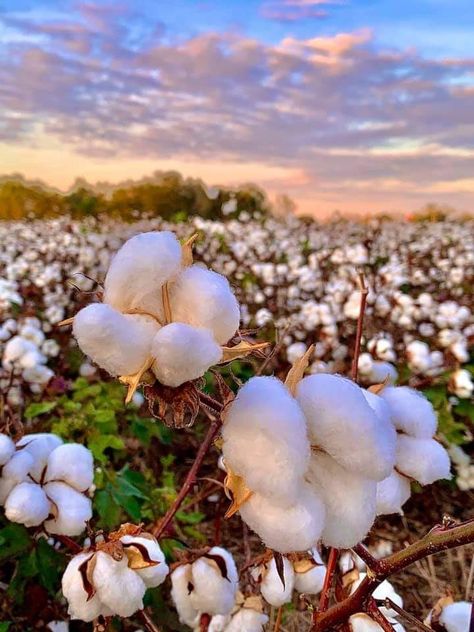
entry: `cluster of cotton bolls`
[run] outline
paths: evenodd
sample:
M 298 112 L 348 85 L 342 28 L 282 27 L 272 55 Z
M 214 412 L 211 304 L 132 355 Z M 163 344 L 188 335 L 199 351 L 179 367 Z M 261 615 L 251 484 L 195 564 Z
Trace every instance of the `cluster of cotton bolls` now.
M 233 497 L 232 511 L 239 510 L 242 518 L 260 537 L 269 548 L 284 553 L 311 549 L 321 537 L 324 545 L 349 549 L 366 536 L 377 514 L 401 512 L 401 508 L 410 495 L 410 478 L 424 485 L 450 476 L 450 461 L 447 452 L 433 437 L 436 430 L 436 416 L 430 403 L 419 393 L 406 387 L 386 387 L 378 394 L 361 388 L 346 378 L 325 374 L 306 376 L 290 388 L 274 377 L 253 377 L 243 386 L 226 412 L 222 434 L 224 463 L 228 472 L 227 485 Z
M 57 435 L 45 433 L 25 435 L 15 443 L 6 434 L 0 434 L 0 502 L 4 508 L 6 517 L 11 521 L 30 527 L 42 527 L 46 533 L 73 536 L 81 534 L 85 530 L 87 521 L 92 517 L 92 506 L 90 495 L 93 490 L 93 458 L 91 452 L 83 446 L 75 443 L 64 444 Z
M 151 535 L 135 527 L 128 528 L 125 524 L 120 530 L 111 534 L 107 540 L 96 544 L 92 549 L 86 550 L 74 556 L 69 563 L 62 578 L 62 592 L 68 603 L 68 612 L 71 618 L 89 622 L 100 616 L 107 617 L 118 615 L 122 617 L 129 617 L 139 610 L 143 609 L 143 599 L 147 588 L 156 587 L 163 583 L 169 571 L 164 555 L 156 539 Z

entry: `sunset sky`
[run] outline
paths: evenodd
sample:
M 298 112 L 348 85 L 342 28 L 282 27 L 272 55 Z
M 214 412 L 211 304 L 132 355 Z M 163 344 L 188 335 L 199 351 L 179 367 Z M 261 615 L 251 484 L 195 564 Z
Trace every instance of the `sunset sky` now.
M 305 213 L 326 214 L 334 211 L 411 211 L 431 201 L 449 204 L 461 210 L 474 213 L 474 0 L 123 0 L 96 2 L 37 0 L 3 0 L 0 10 L 0 174 L 20 173 L 66 190 L 79 175 L 92 182 L 142 177 L 160 169 L 177 169 L 184 174 L 204 178 L 210 185 L 254 181 L 272 193 L 287 192 Z

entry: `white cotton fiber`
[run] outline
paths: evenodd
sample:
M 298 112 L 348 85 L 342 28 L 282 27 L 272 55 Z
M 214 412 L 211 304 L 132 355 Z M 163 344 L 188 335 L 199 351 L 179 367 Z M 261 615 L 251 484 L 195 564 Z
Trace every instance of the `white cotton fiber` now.
M 388 404 L 390 408 L 393 422 L 397 430 L 418 438 L 432 438 L 436 432 L 437 424 L 436 414 L 431 404 L 424 395 L 417 391 L 406 386 L 399 387 L 388 387 L 383 390 L 380 395 Z
M 70 443 L 61 445 L 51 452 L 48 458 L 45 480 L 50 482 L 53 481 L 61 481 L 66 483 L 78 491 L 85 492 L 90 488 L 93 482 L 94 474 L 92 453 L 85 446 L 74 443 Z
M 199 613 L 192 604 L 190 596 L 193 588 L 191 574 L 191 564 L 179 566 L 170 575 L 172 587 L 171 590 L 171 596 L 177 611 L 180 622 L 192 628 L 199 622 Z
M 163 583 L 169 571 L 169 567 L 166 563 L 164 554 L 155 538 L 142 537 L 126 535 L 121 538 L 121 542 L 125 545 L 127 549 L 135 544 L 145 548 L 150 559 L 158 564 L 151 566 L 135 570 L 144 582 L 147 588 L 156 587 Z
M 294 504 L 304 474 L 309 463 L 310 449 L 304 416 L 296 401 L 281 381 L 272 377 L 253 377 L 239 391 L 236 398 L 228 410 L 222 432 L 223 440 L 223 454 L 226 462 L 233 471 L 244 478 L 248 487 L 254 491 L 272 498 L 281 504 Z
M 0 504 L 4 503 L 8 495 L 15 485 L 27 480 L 32 481 L 28 479 L 28 474 L 32 468 L 34 462 L 33 457 L 30 453 L 23 450 L 14 453 L 12 457 L 2 468 L 2 475 L 0 479 Z
M 225 632 L 227 629 L 227 627 L 231 620 L 231 615 L 214 615 L 211 619 L 208 627 L 206 632 Z
M 389 581 L 385 580 L 373 591 L 372 596 L 377 600 L 382 601 L 388 598 L 402 609 L 403 607 L 403 599 L 396 591 L 393 585 Z M 390 608 L 388 609 L 384 606 L 380 606 L 379 609 L 382 614 L 387 618 L 392 618 L 397 616 L 397 612 Z M 366 573 L 360 573 L 359 578 L 351 585 L 351 594 L 355 592 L 367 575 Z
M 191 603 L 197 611 L 212 615 L 223 614 L 229 614 L 234 606 L 238 583 L 238 573 L 233 558 L 228 551 L 219 547 L 212 547 L 207 555 L 220 557 L 225 566 L 227 577 L 224 577 L 217 562 L 209 557 L 203 556 L 193 563 L 191 569 L 191 582 L 194 588 L 190 595 Z
M 383 628 L 375 621 L 366 614 L 364 613 L 358 613 L 351 616 L 349 620 L 349 625 L 351 632 L 383 632 Z M 397 632 L 402 632 L 402 627 L 396 627 Z
M 171 307 L 173 321 L 186 323 L 196 327 L 203 327 L 211 330 L 218 344 L 225 344 L 236 332 L 239 326 L 240 313 L 238 303 L 226 278 L 220 274 L 197 265 L 192 265 L 181 272 L 171 286 L 170 293 Z
M 279 607 L 291 601 L 294 586 L 295 576 L 292 564 L 286 557 L 282 557 L 283 563 L 283 569 L 284 585 L 278 573 L 276 562 L 273 556 L 270 561 L 259 569 L 262 578 L 260 586 L 261 594 L 267 603 L 275 607 Z
M 311 444 L 321 448 L 349 470 L 376 480 L 382 480 L 388 476 L 393 466 L 394 446 L 394 433 L 389 424 L 381 423 L 375 413 L 366 401 L 362 389 L 346 378 L 328 374 L 316 374 L 304 378 L 298 385 L 296 398 L 302 408 L 307 420 Z
M 173 387 L 177 387 L 185 382 L 199 378 L 212 366 L 220 361 L 222 357 L 222 349 L 215 341 L 210 331 L 206 329 L 197 328 L 181 323 L 175 322 L 163 327 L 157 332 L 152 341 L 151 352 L 154 362 L 152 369 L 158 380 L 163 384 Z
M 53 514 L 55 518 L 45 521 L 45 528 L 49 533 L 54 534 L 73 536 L 80 535 L 86 528 L 86 522 L 92 518 L 92 505 L 91 501 L 88 497 L 74 489 L 65 483 L 59 482 L 51 482 L 44 485 L 44 490 L 47 496 L 53 504 Z
M 151 317 L 121 314 L 107 304 L 91 304 L 77 313 L 73 325 L 73 333 L 82 351 L 101 367 L 113 376 L 133 374 L 140 370 L 149 356 L 153 337 L 160 327 Z
M 451 479 L 450 466 L 450 458 L 445 448 L 433 439 L 422 439 L 404 435 L 399 435 L 397 445 L 397 469 L 402 473 L 416 480 L 422 485 L 430 484 L 439 479 Z
M 168 231 L 141 233 L 131 238 L 119 249 L 112 260 L 104 282 L 104 302 L 112 306 L 119 311 L 126 311 L 134 308 L 149 311 L 156 315 L 160 315 L 162 306 L 161 291 L 162 286 L 174 276 L 180 268 L 181 262 L 181 247 L 175 235 Z
M 127 566 L 128 559 L 125 555 L 122 560 L 118 561 L 114 560 L 111 556 L 103 552 L 99 551 L 96 555 L 96 562 L 93 574 L 93 583 L 99 595 L 100 600 L 115 614 L 124 617 L 128 617 L 132 615 L 137 611 L 143 609 L 143 597 L 146 590 L 146 586 L 138 574 Z
M 376 495 L 376 482 L 359 476 L 345 469 L 330 456 L 320 451 L 312 455 L 310 466 L 308 473 L 308 479 L 322 499 L 326 508 L 326 519 L 322 536 L 323 544 L 338 548 L 350 548 L 363 539 L 367 534 L 375 519 Z
M 299 496 L 295 504 L 289 507 L 280 505 L 260 494 L 254 494 L 240 508 L 241 517 L 248 525 L 262 540 L 268 548 L 283 553 L 287 553 L 307 550 L 314 546 L 321 536 L 325 520 L 325 506 L 319 496 L 309 485 L 303 484 Z
M 402 514 L 403 512 L 402 508 L 406 501 L 410 498 L 411 492 L 411 487 L 409 479 L 394 470 L 387 478 L 377 484 L 377 502 L 376 511 L 377 515 L 384 515 L 397 513 Z
M 253 609 L 243 607 L 232 618 L 230 623 L 225 630 L 225 632 L 263 632 L 264 626 L 269 620 L 268 616 Z
M 13 441 L 6 435 L 0 432 L 0 467 L 6 464 L 11 457 L 15 451 L 15 445 Z
M 463 601 L 459 602 L 453 603 L 444 607 L 440 616 L 440 623 L 442 623 L 448 632 L 468 632 L 470 628 L 473 604 Z
M 78 619 L 87 622 L 93 621 L 97 617 L 102 614 L 106 614 L 105 607 L 101 602 L 97 593 L 89 599 L 87 593 L 84 588 L 82 577 L 78 568 L 92 557 L 92 553 L 80 553 L 71 559 L 67 566 L 62 578 L 62 591 L 64 596 L 68 602 L 68 613 L 72 619 Z
M 303 572 L 298 570 L 298 564 L 295 565 L 295 590 L 301 594 L 316 595 L 320 593 L 323 587 L 327 570 L 317 550 L 315 549 L 312 556 L 314 564 L 313 566 Z
M 36 482 L 39 482 L 46 466 L 50 453 L 56 448 L 63 443 L 62 439 L 56 435 L 49 433 L 35 433 L 26 435 L 17 442 L 17 449 L 19 448 L 30 453 L 33 458 L 33 464 L 29 472 Z
M 6 500 L 5 505 L 5 516 L 12 522 L 23 524 L 27 527 L 39 526 L 49 515 L 51 506 L 42 488 L 35 483 L 23 482 L 13 488 Z

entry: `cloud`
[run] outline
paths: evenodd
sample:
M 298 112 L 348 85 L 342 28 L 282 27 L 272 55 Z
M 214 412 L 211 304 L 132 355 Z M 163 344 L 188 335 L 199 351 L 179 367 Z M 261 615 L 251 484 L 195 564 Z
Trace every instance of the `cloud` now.
M 344 0 L 270 0 L 263 3 L 261 9 L 261 14 L 264 18 L 284 23 L 287 22 L 297 22 L 302 20 L 315 19 L 323 19 L 329 16 L 329 11 L 332 7 L 346 4 Z
M 305 39 L 287 38 L 274 45 L 233 33 L 207 33 L 174 41 L 159 22 L 143 24 L 121 7 L 88 4 L 81 5 L 68 17 L 41 23 L 26 16 L 7 17 L 9 27 L 19 35 L 6 41 L 0 72 L 0 139 L 14 147 L 60 145 L 66 153 L 87 158 L 94 162 L 169 161 L 196 163 L 260 164 L 278 175 L 272 180 L 273 189 L 285 189 L 297 197 L 336 204 L 344 195 L 351 205 L 356 197 L 390 203 L 401 195 L 417 203 L 423 196 L 459 194 L 464 204 L 474 168 L 474 94 L 473 85 L 474 59 L 429 59 L 412 50 L 384 50 L 376 47 L 369 29 Z

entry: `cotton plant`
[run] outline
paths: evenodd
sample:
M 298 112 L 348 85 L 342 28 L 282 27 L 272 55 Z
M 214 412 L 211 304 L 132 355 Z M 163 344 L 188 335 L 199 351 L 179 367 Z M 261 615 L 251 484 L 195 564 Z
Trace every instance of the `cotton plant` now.
M 93 482 L 94 474 L 92 453 L 82 445 L 74 443 L 63 443 L 59 437 L 52 433 L 26 434 L 15 444 L 6 434 L 0 434 L 0 504 L 4 507 L 5 515 L 11 522 L 19 523 L 29 527 L 41 527 L 46 533 L 71 536 L 79 535 L 85 530 L 87 522 L 92 518 L 92 503 L 90 497 L 93 490 Z
M 105 618 L 114 616 L 129 617 L 143 608 L 143 600 L 146 590 L 161 585 L 167 577 L 169 570 L 165 557 L 156 539 L 150 534 L 138 527 L 126 524 L 116 531 L 108 535 L 107 539 L 96 544 L 74 556 L 70 561 L 62 578 L 62 592 L 68 604 L 69 618 L 89 622 L 101 616 Z

